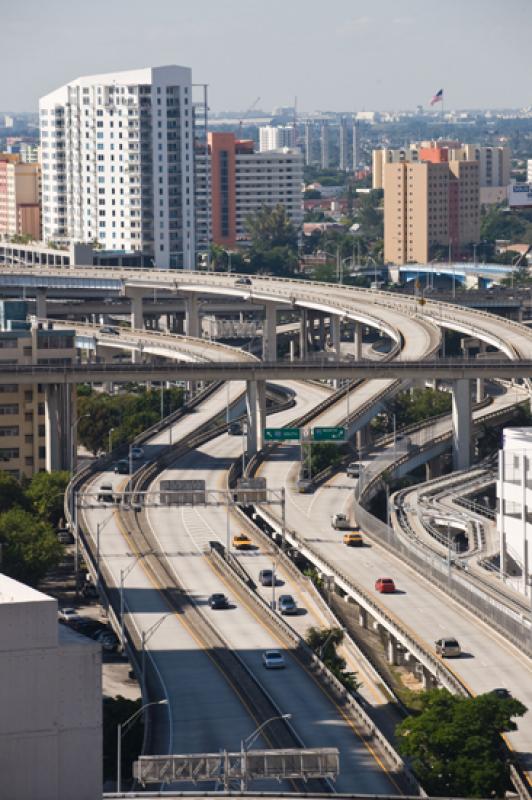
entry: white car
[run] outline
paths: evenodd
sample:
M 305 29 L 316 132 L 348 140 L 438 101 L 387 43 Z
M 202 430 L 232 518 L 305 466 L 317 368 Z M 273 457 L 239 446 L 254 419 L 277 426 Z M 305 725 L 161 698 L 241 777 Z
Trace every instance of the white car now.
M 268 650 L 263 653 L 262 659 L 264 667 L 267 669 L 282 669 L 286 666 L 284 658 L 282 654 L 279 650 Z
M 461 648 L 458 642 L 455 638 L 448 637 L 437 640 L 435 644 L 436 653 L 444 658 L 460 657 L 461 653 Z
M 76 610 L 72 608 L 63 608 L 58 610 L 58 618 L 61 622 L 66 623 L 79 620 L 80 616 Z
M 144 455 L 144 451 L 142 447 L 132 447 L 131 450 L 131 456 L 133 460 L 137 460 L 142 459 Z
M 342 513 L 336 513 L 332 515 L 331 522 L 332 527 L 336 530 L 348 530 L 352 528 L 346 515 Z

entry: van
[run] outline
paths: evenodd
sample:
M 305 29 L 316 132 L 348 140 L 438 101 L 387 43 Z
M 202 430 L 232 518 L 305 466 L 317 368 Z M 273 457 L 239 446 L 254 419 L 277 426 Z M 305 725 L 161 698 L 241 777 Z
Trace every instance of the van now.
M 114 501 L 113 486 L 109 483 L 105 483 L 100 485 L 98 494 L 97 498 L 99 502 L 104 503 L 113 503 Z

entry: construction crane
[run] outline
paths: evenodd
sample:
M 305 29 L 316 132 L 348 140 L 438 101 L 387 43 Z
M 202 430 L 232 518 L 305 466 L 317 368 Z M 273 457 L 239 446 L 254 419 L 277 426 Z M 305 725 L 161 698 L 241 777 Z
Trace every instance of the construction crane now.
M 239 122 L 238 134 L 238 138 L 241 139 L 242 137 L 243 121 L 257 105 L 261 98 L 259 95 L 255 100 L 244 113 L 241 118 Z

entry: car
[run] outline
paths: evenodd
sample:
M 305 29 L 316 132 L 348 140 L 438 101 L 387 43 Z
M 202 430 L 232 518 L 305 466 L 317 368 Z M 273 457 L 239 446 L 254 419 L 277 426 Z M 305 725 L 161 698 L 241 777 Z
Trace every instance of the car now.
M 71 532 L 67 529 L 61 529 L 57 531 L 57 538 L 60 543 L 66 545 L 73 544 L 75 541 L 74 537 Z
M 382 577 L 377 579 L 375 583 L 375 588 L 377 592 L 384 593 L 395 593 L 396 589 L 394 582 L 391 578 Z
M 240 276 L 242 277 L 238 277 L 235 281 L 235 286 L 250 286 L 252 285 L 252 281 L 249 277 L 245 276 Z
M 58 610 L 58 618 L 60 622 L 69 624 L 68 623 L 77 621 L 81 618 L 78 612 L 73 608 L 62 608 Z
M 282 669 L 286 667 L 285 660 L 282 654 L 279 650 L 268 650 L 263 653 L 262 659 L 264 667 L 267 669 Z
M 492 690 L 488 693 L 494 695 L 500 699 L 509 699 L 512 697 L 511 693 L 508 689 L 504 688 L 496 688 Z
M 336 530 L 347 530 L 352 527 L 345 513 L 334 513 L 331 518 L 331 523 L 332 527 Z
M 89 617 L 80 617 L 71 623 L 71 627 L 78 632 L 88 637 L 93 639 L 103 631 L 109 630 L 108 626 L 104 623 Z
M 122 459 L 115 463 L 114 469 L 115 473 L 120 474 L 130 474 L 130 467 L 128 459 Z
M 279 596 L 278 602 L 278 606 L 280 613 L 284 615 L 297 614 L 299 609 L 296 602 L 293 597 L 289 594 L 284 594 Z
M 119 645 L 119 640 L 115 633 L 111 629 L 107 628 L 104 630 L 102 630 L 96 634 L 93 638 L 102 645 L 102 649 L 107 652 L 114 652 L 118 649 Z
M 114 501 L 113 486 L 109 483 L 105 483 L 100 485 L 97 498 L 98 502 L 105 503 L 113 503 Z
M 231 435 L 241 435 L 242 433 L 242 425 L 240 421 L 237 421 L 229 423 L 228 428 L 228 434 Z
M 209 598 L 208 602 L 211 609 L 216 610 L 221 609 L 225 609 L 229 607 L 229 601 L 226 595 L 222 593 L 213 593 Z
M 448 637 L 446 638 L 442 638 L 436 641 L 435 644 L 436 653 L 444 658 L 455 657 L 459 657 L 461 654 L 461 649 L 459 643 L 455 638 Z
M 232 541 L 234 549 L 240 550 L 244 550 L 252 548 L 252 542 L 248 535 L 244 533 L 239 534 L 234 536 Z
M 359 461 L 354 461 L 349 463 L 346 469 L 346 473 L 348 477 L 359 478 L 362 470 L 362 466 Z
M 270 586 L 274 585 L 274 580 L 276 582 L 273 570 L 269 569 L 264 569 L 259 572 L 259 583 L 263 586 Z
M 144 456 L 144 451 L 142 447 L 132 447 L 130 453 L 131 451 L 131 458 L 134 460 L 138 460 L 143 458 Z
M 313 487 L 313 483 L 311 478 L 299 478 L 296 485 L 298 493 L 309 493 Z
M 352 532 L 344 534 L 343 539 L 343 543 L 348 546 L 355 547 L 359 547 L 363 546 L 363 540 L 362 535 L 358 532 Z
M 80 592 L 81 596 L 86 599 L 98 599 L 99 595 L 98 591 L 96 587 L 93 583 L 89 581 L 85 581 L 81 587 Z
M 99 332 L 103 334 L 110 335 L 120 335 L 120 332 L 118 328 L 112 326 L 106 325 L 99 327 Z

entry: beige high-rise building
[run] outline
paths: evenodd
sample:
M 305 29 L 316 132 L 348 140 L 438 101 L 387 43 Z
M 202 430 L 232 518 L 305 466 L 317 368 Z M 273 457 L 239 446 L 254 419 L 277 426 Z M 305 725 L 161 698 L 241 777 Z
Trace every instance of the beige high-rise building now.
M 385 163 L 383 173 L 385 187 L 384 198 L 384 258 L 387 263 L 398 265 L 409 263 L 426 263 L 430 260 L 434 246 L 451 247 L 451 255 L 455 257 L 469 245 L 478 241 L 480 229 L 479 200 L 479 166 L 477 162 L 446 160 L 447 152 L 438 148 L 419 151 L 420 161 L 404 161 Z
M 37 163 L 21 163 L 19 154 L 0 153 L 0 235 L 27 235 L 38 241 L 41 237 L 40 196 L 40 168 Z

